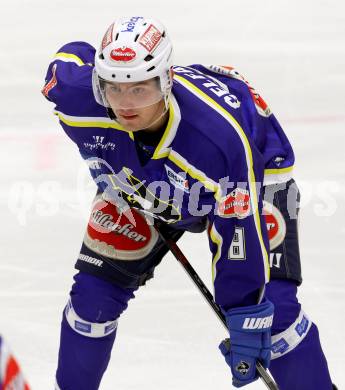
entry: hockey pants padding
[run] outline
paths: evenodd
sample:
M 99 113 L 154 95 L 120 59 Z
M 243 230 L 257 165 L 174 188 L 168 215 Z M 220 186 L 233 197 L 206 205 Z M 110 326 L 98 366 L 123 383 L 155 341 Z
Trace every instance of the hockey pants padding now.
M 91 275 L 81 272 L 74 277 L 75 281 L 70 294 L 70 300 L 64 311 L 61 328 L 59 357 L 56 378 L 58 386 L 61 390 L 97 390 L 110 359 L 112 347 L 115 339 L 117 327 L 117 320 L 120 315 L 127 307 L 129 299 L 133 298 L 135 289 L 125 289 Z

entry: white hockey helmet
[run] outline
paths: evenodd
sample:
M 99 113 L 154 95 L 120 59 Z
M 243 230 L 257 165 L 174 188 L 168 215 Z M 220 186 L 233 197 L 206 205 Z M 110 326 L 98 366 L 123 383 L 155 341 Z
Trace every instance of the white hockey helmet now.
M 139 82 L 155 78 L 159 80 L 160 91 L 161 93 L 160 98 L 163 98 L 167 107 L 172 84 L 172 78 L 170 72 L 172 65 L 172 45 L 165 28 L 160 22 L 154 19 L 137 16 L 119 18 L 109 26 L 102 40 L 100 48 L 96 51 L 95 60 L 95 66 L 93 74 L 93 89 L 96 101 L 100 104 L 106 107 L 110 107 L 105 96 L 104 87 L 104 83 L 108 82 L 118 83 Z

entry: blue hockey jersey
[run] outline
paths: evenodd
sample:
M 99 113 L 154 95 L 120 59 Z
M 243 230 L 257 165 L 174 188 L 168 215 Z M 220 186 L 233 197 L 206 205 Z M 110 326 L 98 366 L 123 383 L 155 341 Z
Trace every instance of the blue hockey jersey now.
M 276 119 L 260 95 L 231 67 L 193 65 L 174 67 L 174 79 L 169 108 L 169 119 L 165 130 L 150 159 L 144 165 L 138 155 L 135 136 L 132 132 L 126 131 L 116 122 L 108 117 L 106 108 L 96 103 L 92 88 L 92 75 L 95 49 L 85 42 L 74 42 L 64 46 L 58 51 L 48 69 L 43 94 L 56 105 L 55 111 L 65 132 L 78 147 L 81 155 L 88 163 L 91 175 L 100 189 L 119 202 L 123 202 L 167 223 L 176 228 L 188 230 L 201 220 L 207 219 L 209 241 L 212 254 L 212 272 L 216 302 L 225 309 L 236 306 L 254 304 L 253 297 L 269 279 L 268 246 L 267 231 L 262 213 L 262 184 L 286 181 L 290 178 L 294 161 L 294 155 L 288 140 Z

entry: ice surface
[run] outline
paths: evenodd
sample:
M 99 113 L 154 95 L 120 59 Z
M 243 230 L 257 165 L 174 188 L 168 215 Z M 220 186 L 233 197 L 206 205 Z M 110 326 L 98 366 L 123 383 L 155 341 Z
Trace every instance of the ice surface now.
M 345 4 L 339 1 L 255 1 L 228 2 L 175 1 L 171 3 L 153 0 L 124 2 L 67 1 L 15 0 L 1 4 L 0 47 L 0 80 L 1 102 L 0 129 L 0 163 L 3 168 L 0 186 L 1 219 L 0 300 L 0 331 L 13 347 L 34 390 L 52 390 L 57 356 L 60 318 L 71 283 L 73 268 L 81 243 L 94 188 L 73 144 L 64 136 L 51 112 L 53 107 L 40 96 L 46 67 L 55 51 L 67 41 L 85 40 L 97 45 L 108 25 L 117 15 L 140 14 L 157 16 L 165 22 L 175 43 L 176 64 L 201 63 L 234 64 L 262 93 L 280 120 L 294 146 L 297 158 L 296 177 L 301 188 L 303 203 L 300 228 L 304 281 L 299 293 L 305 310 L 319 326 L 323 345 L 334 380 L 340 389 L 345 386 L 344 327 L 345 311 L 344 258 L 345 224 L 344 220 L 345 168 L 344 147 L 345 107 Z M 105 390 L 158 389 L 178 389 L 191 390 L 210 389 L 225 390 L 231 388 L 231 377 L 216 347 L 225 334 L 223 328 L 173 258 L 169 255 L 156 271 L 156 278 L 140 291 L 121 320 L 111 363 L 100 388 Z M 206 282 L 210 286 L 210 260 L 205 236 L 187 234 L 181 241 L 181 247 Z M 265 389 L 258 381 L 248 388 Z

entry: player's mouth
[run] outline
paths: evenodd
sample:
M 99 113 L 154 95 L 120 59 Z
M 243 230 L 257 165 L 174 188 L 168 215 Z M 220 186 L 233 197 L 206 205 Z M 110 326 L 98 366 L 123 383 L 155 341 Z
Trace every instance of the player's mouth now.
M 133 113 L 129 112 L 121 113 L 119 111 L 118 116 L 121 118 L 127 121 L 130 121 L 136 119 L 138 116 L 138 114 Z

